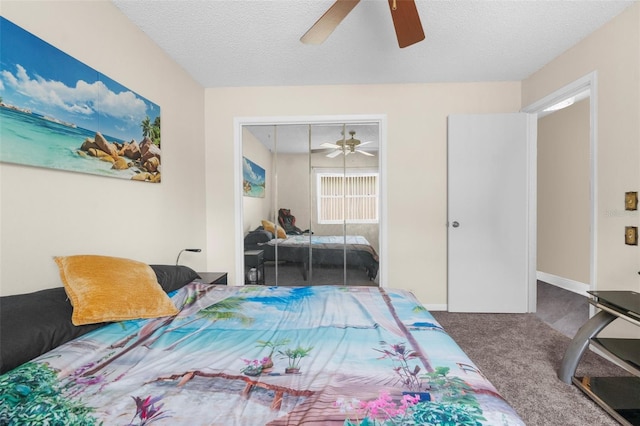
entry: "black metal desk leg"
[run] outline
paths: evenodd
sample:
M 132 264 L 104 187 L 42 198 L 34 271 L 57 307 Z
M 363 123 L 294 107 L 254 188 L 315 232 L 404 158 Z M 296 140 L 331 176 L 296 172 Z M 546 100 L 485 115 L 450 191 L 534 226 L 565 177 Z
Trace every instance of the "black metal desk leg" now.
M 605 327 L 618 317 L 606 311 L 600 311 L 585 323 L 578 331 L 568 347 L 563 358 L 561 365 L 558 372 L 558 377 L 564 382 L 568 384 L 572 384 L 572 378 L 583 355 L 584 351 L 588 348 L 591 338 L 595 336 Z

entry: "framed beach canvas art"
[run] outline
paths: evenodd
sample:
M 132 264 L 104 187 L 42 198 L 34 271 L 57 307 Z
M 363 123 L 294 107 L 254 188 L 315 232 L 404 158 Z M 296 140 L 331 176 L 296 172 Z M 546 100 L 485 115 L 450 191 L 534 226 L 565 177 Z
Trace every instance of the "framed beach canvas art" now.
M 157 183 L 161 181 L 161 139 L 159 106 L 21 28 L 5 18 L 0 17 L 0 49 L 2 56 L 0 69 L 0 162 L 64 170 L 133 180 Z
M 261 167 L 245 157 L 243 157 L 243 195 L 248 197 L 265 198 L 265 170 Z

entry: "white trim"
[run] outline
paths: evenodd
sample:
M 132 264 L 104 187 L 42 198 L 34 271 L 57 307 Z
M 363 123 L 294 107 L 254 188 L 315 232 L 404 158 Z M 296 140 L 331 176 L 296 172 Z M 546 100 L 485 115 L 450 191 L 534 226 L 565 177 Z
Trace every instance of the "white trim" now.
M 573 96 L 580 94 L 592 88 L 597 78 L 597 71 L 592 72 L 559 89 L 539 100 L 523 108 L 522 107 L 522 112 L 539 114 L 547 108 Z
M 597 290 L 597 263 L 598 253 L 597 249 L 598 223 L 597 209 L 598 203 L 598 94 L 598 71 L 594 71 L 557 90 L 545 97 L 522 109 L 522 112 L 540 114 L 544 109 L 565 99 L 588 91 L 590 100 L 590 277 L 588 289 L 593 290 Z M 592 316 L 595 310 L 590 309 Z
M 244 276 L 244 260 L 243 215 L 243 208 L 242 197 L 240 193 L 240 188 L 242 188 L 242 160 L 242 122 L 238 119 L 234 117 L 234 195 L 235 227 L 235 277 L 236 283 L 227 283 L 230 285 L 244 285 L 245 281 Z
M 528 179 L 527 186 L 527 224 L 528 228 L 527 233 L 527 238 L 528 242 L 527 247 L 528 252 L 527 261 L 527 312 L 536 312 L 537 308 L 537 289 L 536 280 L 537 258 L 537 116 L 534 114 L 527 114 L 527 173 Z
M 378 124 L 380 138 L 378 151 L 379 165 L 379 187 L 380 195 L 379 218 L 380 222 L 379 231 L 379 250 L 380 264 L 376 281 L 382 287 L 387 287 L 388 270 L 387 266 L 388 258 L 387 242 L 386 165 L 387 119 L 386 114 L 370 114 L 366 115 L 339 115 L 317 116 L 275 116 L 253 117 L 234 117 L 234 183 L 235 231 L 235 275 L 236 283 L 231 285 L 244 285 L 244 275 L 243 220 L 243 214 L 242 195 L 240 190 L 242 182 L 242 127 L 250 125 L 285 124 L 336 124 L 365 123 Z
M 448 311 L 448 305 L 446 304 L 423 304 L 423 308 L 424 307 L 429 311 L 434 311 L 432 312 L 441 311 Z
M 587 292 L 589 289 L 589 284 L 573 280 L 566 278 L 543 272 L 537 270 L 537 279 L 544 282 L 569 291 L 579 294 L 586 297 L 590 297 Z

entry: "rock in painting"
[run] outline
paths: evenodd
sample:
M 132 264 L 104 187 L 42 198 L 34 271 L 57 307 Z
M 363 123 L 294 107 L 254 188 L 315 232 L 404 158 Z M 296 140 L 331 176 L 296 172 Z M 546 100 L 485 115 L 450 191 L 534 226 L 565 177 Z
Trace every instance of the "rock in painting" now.
M 135 140 L 133 140 L 129 143 L 125 144 L 121 151 L 121 155 L 133 160 L 137 160 L 137 159 L 141 158 L 141 153 L 140 148 Z
M 127 160 L 125 158 L 121 157 L 119 157 L 114 163 L 112 167 L 113 169 L 120 170 L 124 170 L 129 168 L 129 164 Z
M 144 173 L 138 173 L 131 177 L 131 180 L 140 181 L 146 181 L 151 179 L 151 174 L 146 172 L 142 172 Z
M 159 147 L 154 144 L 148 137 L 145 137 L 140 145 L 141 156 L 141 160 L 143 163 L 153 157 L 157 157 L 159 161 L 161 158 L 161 151 Z
M 93 139 L 87 138 L 83 143 L 80 149 L 83 151 L 90 151 L 88 150 L 92 148 L 96 149 L 100 149 L 99 148 L 95 143 Z
M 147 171 L 151 172 L 155 172 L 157 171 L 160 164 L 160 162 L 158 158 L 154 156 L 154 157 L 149 158 L 148 160 L 144 162 L 143 166 Z
M 110 155 L 114 160 L 118 158 L 118 153 L 117 149 L 115 145 L 107 141 L 101 133 L 97 132 L 94 139 L 95 144 L 103 151 Z
M 109 154 L 96 147 L 93 147 L 88 149 L 88 154 L 95 157 L 99 158 L 108 157 L 112 159 L 113 159 Z
M 161 182 L 161 151 L 159 147 L 153 143 L 151 139 L 146 136 L 139 145 L 134 139 L 130 142 L 120 143 L 114 143 L 108 142 L 102 134 L 97 132 L 94 138 L 86 138 L 81 147 L 77 152 L 79 156 L 91 156 L 113 164 L 111 168 L 114 170 L 122 170 L 133 169 L 137 173 L 131 177 L 131 180 L 154 182 Z

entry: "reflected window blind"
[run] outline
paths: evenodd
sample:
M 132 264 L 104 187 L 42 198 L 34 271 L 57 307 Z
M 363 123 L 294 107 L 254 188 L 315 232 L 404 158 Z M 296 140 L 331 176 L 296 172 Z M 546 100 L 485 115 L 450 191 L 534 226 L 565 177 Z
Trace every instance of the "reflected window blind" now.
M 320 223 L 359 223 L 378 223 L 378 173 L 341 174 L 333 173 L 318 173 L 318 218 Z

